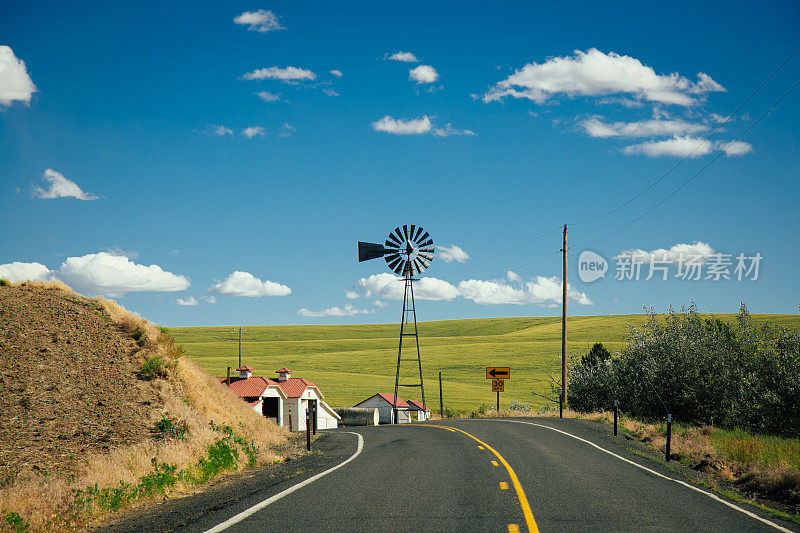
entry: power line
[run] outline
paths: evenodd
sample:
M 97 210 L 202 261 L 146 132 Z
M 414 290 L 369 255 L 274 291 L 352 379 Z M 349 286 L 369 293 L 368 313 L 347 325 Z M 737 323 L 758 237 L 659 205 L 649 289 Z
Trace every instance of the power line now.
M 711 133 L 665 173 L 634 196 L 625 202 L 610 210 L 596 217 L 569 224 L 571 226 L 575 226 L 595 222 L 611 214 L 628 205 L 651 189 L 674 171 L 689 158 L 714 135 L 734 117 L 800 50 L 799 44 L 784 61 L 730 114 Z
M 719 152 L 701 168 L 665 197 L 650 208 L 637 217 L 613 232 L 583 247 L 589 247 L 599 243 L 623 231 L 649 214 L 659 207 L 681 190 L 725 153 L 724 149 Z M 736 137 L 731 143 L 739 140 L 764 118 L 769 113 L 800 84 L 799 80 L 791 87 L 777 100 L 755 120 Z

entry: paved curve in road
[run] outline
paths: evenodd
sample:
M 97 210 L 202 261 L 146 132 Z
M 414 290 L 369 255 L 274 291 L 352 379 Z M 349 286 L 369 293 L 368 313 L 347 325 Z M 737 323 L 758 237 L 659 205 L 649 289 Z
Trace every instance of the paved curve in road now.
M 579 420 L 534 419 L 532 424 L 518 421 L 474 419 L 411 425 L 347 428 L 363 437 L 363 449 L 352 461 L 256 511 L 241 513 L 245 508 L 225 508 L 206 515 L 187 529 L 204 532 L 224 523 L 227 532 L 284 531 L 579 531 L 797 531 L 796 525 L 778 519 L 750 516 L 715 499 L 665 477 L 677 476 L 654 462 L 631 453 L 611 437 Z M 346 436 L 355 454 L 360 439 L 353 433 Z M 637 468 L 626 459 L 651 469 Z M 261 494 L 261 502 L 275 494 Z

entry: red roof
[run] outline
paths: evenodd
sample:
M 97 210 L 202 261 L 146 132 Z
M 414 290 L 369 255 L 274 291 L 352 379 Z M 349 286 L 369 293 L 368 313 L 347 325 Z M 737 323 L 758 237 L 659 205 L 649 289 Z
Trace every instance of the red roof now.
M 247 367 L 246 365 L 236 369 L 238 371 L 247 371 L 251 372 L 254 370 L 248 366 Z
M 274 372 L 279 374 L 282 373 L 286 373 L 288 374 L 292 372 L 292 371 L 284 367 Z
M 245 402 L 252 407 L 255 407 L 262 403 L 262 400 L 261 399 L 251 402 Z
M 302 378 L 290 378 L 283 381 L 272 381 L 272 383 L 278 385 L 286 396 L 290 398 L 299 398 L 308 387 L 316 387 L 313 383 L 306 379 Z M 324 397 L 317 387 L 317 390 L 321 398 L 325 398 Z
M 430 409 L 423 407 L 422 403 L 415 400 L 409 400 L 408 404 L 411 404 L 411 406 L 415 407 L 419 410 L 422 410 L 430 412 Z
M 232 391 L 240 397 L 260 397 L 269 386 L 275 384 L 274 382 L 262 377 L 252 377 L 247 379 L 240 379 L 231 383 L 230 388 Z
M 390 404 L 394 406 L 395 398 L 395 394 L 388 394 L 380 393 L 376 395 L 382 398 Z M 401 398 L 397 397 L 397 402 L 396 407 L 404 407 L 408 408 L 410 406 L 405 402 Z

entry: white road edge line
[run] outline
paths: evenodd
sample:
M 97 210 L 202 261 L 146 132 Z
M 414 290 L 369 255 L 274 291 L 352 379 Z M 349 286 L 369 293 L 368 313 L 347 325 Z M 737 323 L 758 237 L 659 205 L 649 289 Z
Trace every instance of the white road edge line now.
M 239 522 L 245 519 L 275 502 L 309 484 L 338 469 L 344 466 L 359 456 L 363 449 L 364 441 L 363 436 L 354 432 L 345 432 L 356 435 L 358 439 L 357 449 L 355 453 L 343 462 L 327 470 L 317 474 L 253 506 L 212 528 L 204 533 L 216 533 L 221 532 Z
M 792 531 L 777 524 L 754 513 L 729 502 L 714 494 L 701 489 L 693 485 L 677 479 L 669 477 L 612 452 L 590 441 L 556 428 L 549 426 L 537 423 L 513 420 L 496 420 L 499 422 L 508 422 L 524 424 L 536 426 L 552 430 L 588 444 L 601 451 L 623 461 L 664 479 L 672 481 L 709 497 L 724 504 L 725 505 L 778 530 L 785 533 L 793 533 Z

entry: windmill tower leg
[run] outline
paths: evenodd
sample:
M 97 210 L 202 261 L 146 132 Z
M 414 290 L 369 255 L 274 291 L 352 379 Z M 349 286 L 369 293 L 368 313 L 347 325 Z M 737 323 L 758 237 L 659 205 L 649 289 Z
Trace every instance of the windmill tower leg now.
M 404 279 L 405 285 L 404 289 L 403 306 L 401 321 L 399 343 L 396 373 L 396 377 L 393 402 L 393 423 L 399 423 L 398 419 L 397 402 L 399 387 L 399 380 L 402 355 L 403 338 L 405 337 L 404 329 L 406 321 L 409 287 L 411 283 L 410 272 L 406 272 Z

